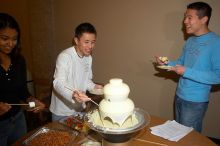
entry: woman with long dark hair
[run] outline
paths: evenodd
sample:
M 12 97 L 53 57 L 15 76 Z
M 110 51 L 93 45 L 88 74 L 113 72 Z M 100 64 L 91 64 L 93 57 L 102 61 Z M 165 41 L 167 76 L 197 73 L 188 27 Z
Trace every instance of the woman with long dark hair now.
M 24 114 L 20 105 L 11 105 L 14 104 L 19 104 L 21 101 L 26 102 L 30 101 L 34 101 L 37 107 L 38 108 L 33 108 L 33 112 L 38 112 L 46 106 L 38 100 L 32 97 L 28 91 L 26 80 L 26 64 L 24 58 L 20 53 L 21 46 L 20 43 L 20 31 L 19 26 L 15 19 L 11 16 L 5 13 L 0 13 L 0 142 L 1 146 L 5 146 L 10 145 L 25 134 L 27 131 L 25 118 Z

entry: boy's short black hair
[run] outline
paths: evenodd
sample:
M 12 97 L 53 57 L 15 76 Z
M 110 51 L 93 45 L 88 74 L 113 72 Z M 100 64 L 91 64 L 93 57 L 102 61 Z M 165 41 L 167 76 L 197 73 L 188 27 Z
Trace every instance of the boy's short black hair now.
M 83 33 L 92 33 L 96 35 L 97 35 L 97 33 L 95 27 L 91 24 L 87 22 L 83 23 L 82 23 L 77 26 L 75 30 L 75 36 L 76 38 L 80 38 L 81 37 Z
M 207 26 L 209 23 L 209 21 L 211 17 L 212 11 L 212 9 L 210 5 L 204 2 L 196 2 L 189 4 L 187 7 L 187 9 L 190 9 L 197 10 L 197 14 L 200 19 L 206 16 L 208 17 Z

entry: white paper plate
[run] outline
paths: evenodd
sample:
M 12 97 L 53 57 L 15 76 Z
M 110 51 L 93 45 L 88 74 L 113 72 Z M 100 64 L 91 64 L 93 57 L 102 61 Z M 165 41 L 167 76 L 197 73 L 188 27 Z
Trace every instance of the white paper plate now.
M 172 68 L 172 66 L 169 66 L 163 65 L 161 66 L 157 66 L 157 68 L 168 70 Z
M 104 93 L 103 89 L 93 89 L 89 91 L 91 94 L 99 95 L 103 95 Z

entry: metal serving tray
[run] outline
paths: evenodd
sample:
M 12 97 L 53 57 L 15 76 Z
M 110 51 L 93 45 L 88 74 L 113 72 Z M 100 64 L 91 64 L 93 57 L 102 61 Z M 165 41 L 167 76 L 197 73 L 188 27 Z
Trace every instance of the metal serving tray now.
M 60 123 L 74 130 L 81 132 L 84 124 L 83 115 L 78 115 L 80 114 L 73 116 L 69 116 L 64 118 L 60 120 L 59 119 L 59 123 Z
M 42 133 L 46 133 L 50 131 L 62 131 L 67 132 L 72 136 L 71 139 L 69 143 L 72 143 L 72 140 L 73 142 L 79 133 L 76 131 L 68 131 L 60 129 L 52 129 L 48 127 L 43 127 L 41 128 L 25 140 L 23 141 L 23 145 L 28 146 L 29 146 L 31 141 L 38 135 Z

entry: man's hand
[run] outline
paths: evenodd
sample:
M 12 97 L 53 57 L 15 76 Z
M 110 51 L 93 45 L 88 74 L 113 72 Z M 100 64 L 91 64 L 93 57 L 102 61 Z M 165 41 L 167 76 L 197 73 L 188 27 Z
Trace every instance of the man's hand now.
M 82 102 L 90 101 L 89 97 L 83 92 L 81 91 L 77 91 L 77 90 L 73 92 L 73 99 L 77 100 L 76 101 L 81 103 Z
M 178 65 L 174 66 L 170 69 L 168 70 L 176 72 L 178 75 L 183 75 L 185 71 L 185 67 L 181 65 Z

